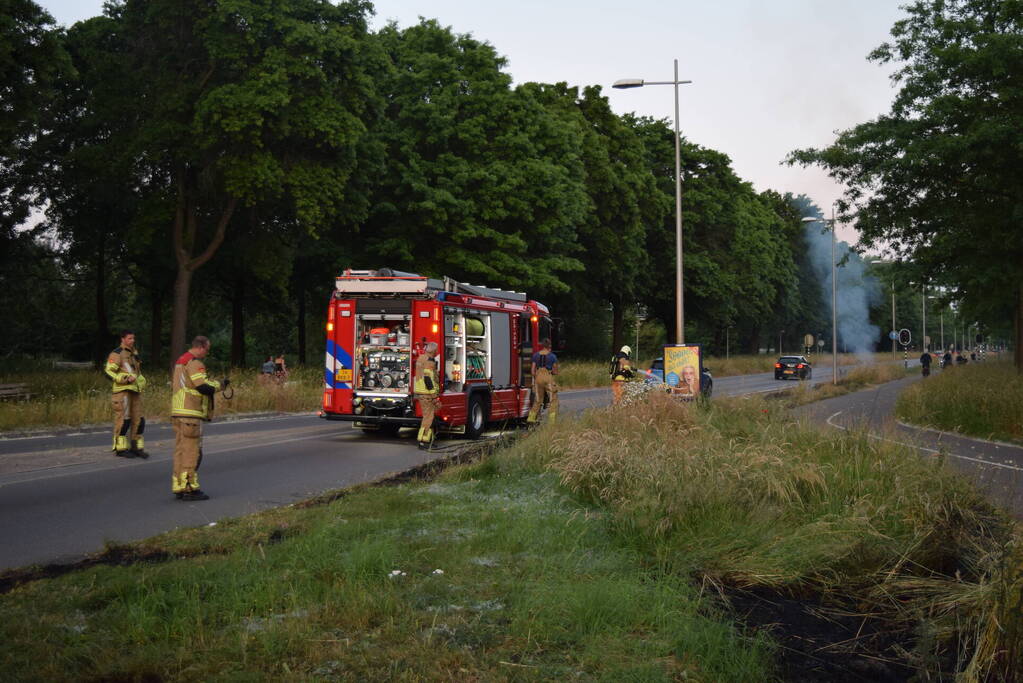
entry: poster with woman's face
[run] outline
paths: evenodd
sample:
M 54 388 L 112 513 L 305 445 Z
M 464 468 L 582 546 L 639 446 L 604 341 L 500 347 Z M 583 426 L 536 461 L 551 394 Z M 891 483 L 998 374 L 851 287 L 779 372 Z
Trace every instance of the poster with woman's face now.
M 664 378 L 672 393 L 687 396 L 699 396 L 700 387 L 701 346 L 697 344 L 692 345 L 673 345 L 664 347 Z

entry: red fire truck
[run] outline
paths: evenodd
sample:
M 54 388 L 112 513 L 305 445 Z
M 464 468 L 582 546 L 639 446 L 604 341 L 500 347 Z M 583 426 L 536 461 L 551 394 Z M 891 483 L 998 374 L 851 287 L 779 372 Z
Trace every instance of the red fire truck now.
M 375 270 L 346 270 L 336 281 L 327 316 L 325 384 L 321 415 L 324 419 L 349 421 L 366 431 L 390 430 L 419 425 L 421 414 L 412 394 L 415 363 L 429 341 L 439 346 L 437 362 L 442 373 L 441 408 L 438 415 L 440 429 L 477 439 L 488 422 L 518 422 L 527 416 L 531 401 L 531 359 L 536 341 L 557 336 L 560 321 L 552 320 L 546 307 L 521 293 L 459 283 L 449 278 L 437 279 L 387 269 Z

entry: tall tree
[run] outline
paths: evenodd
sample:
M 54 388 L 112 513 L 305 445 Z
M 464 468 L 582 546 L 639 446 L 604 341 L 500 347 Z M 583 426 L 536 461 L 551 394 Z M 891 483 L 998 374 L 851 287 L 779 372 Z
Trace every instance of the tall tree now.
M 238 207 L 279 199 L 289 203 L 298 223 L 313 232 L 345 209 L 347 183 L 355 162 L 355 145 L 364 132 L 373 97 L 364 54 L 368 2 L 353 0 L 339 4 L 314 0 L 245 0 L 213 4 L 196 0 L 129 0 L 106 9 L 120 24 L 124 51 L 124 84 L 136 98 L 135 123 L 123 133 L 133 142 L 139 178 L 163 178 L 160 198 L 174 207 L 170 233 L 178 269 L 174 289 L 171 342 L 174 352 L 184 346 L 191 283 L 196 270 L 208 262 L 220 247 Z
M 380 31 L 379 39 L 395 67 L 381 78 L 380 87 L 389 104 L 374 133 L 386 151 L 386 162 L 375 188 L 371 218 L 360 229 L 361 254 L 395 266 L 505 288 L 556 291 L 566 289 L 565 274 L 579 268 L 575 227 L 582 217 L 586 201 L 578 168 L 578 143 L 573 130 L 557 126 L 529 88 L 511 89 L 511 77 L 502 71 L 504 63 L 491 46 L 427 20 L 403 30 L 391 25 Z
M 0 0 L 0 259 L 6 260 L 15 244 L 15 229 L 27 220 L 33 201 L 34 177 L 38 170 L 38 158 L 31 153 L 31 145 L 39 133 L 40 121 L 51 102 L 57 81 L 71 69 L 62 44 L 63 33 L 53 27 L 53 18 L 32 0 Z
M 687 341 L 711 342 L 726 327 L 736 326 L 747 350 L 758 351 L 763 324 L 771 317 L 775 303 L 794 286 L 794 267 L 783 222 L 769 197 L 761 197 L 734 173 L 727 155 L 681 140 L 683 218 L 684 297 Z M 646 234 L 646 248 L 653 262 L 645 275 L 644 304 L 672 330 L 675 317 L 674 293 L 676 224 L 672 209 Z M 674 133 L 668 123 L 644 117 L 630 119 L 647 149 L 647 163 L 657 179 L 659 193 L 670 201 L 675 192 Z
M 952 287 L 969 308 L 992 319 L 1014 317 L 1016 368 L 1023 373 L 1023 186 L 1018 181 L 1023 163 L 1023 4 L 1016 0 L 918 0 L 904 7 L 908 15 L 891 29 L 892 40 L 871 53 L 870 60 L 901 65 L 893 78 L 901 86 L 889 113 L 845 131 L 828 148 L 799 150 L 789 156 L 793 163 L 820 164 L 848 186 L 847 197 L 853 208 L 864 246 L 882 241 L 899 257 L 910 262 L 917 280 Z

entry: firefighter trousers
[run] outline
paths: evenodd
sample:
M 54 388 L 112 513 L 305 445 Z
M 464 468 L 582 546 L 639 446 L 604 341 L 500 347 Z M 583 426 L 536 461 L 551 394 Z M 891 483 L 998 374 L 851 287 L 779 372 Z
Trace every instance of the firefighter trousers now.
M 617 405 L 621 402 L 624 392 L 625 380 L 612 380 L 611 384 L 613 396 L 613 405 Z
M 433 394 L 417 394 L 416 398 L 419 402 L 422 418 L 418 436 L 418 440 L 420 444 L 429 444 L 434 440 L 433 424 L 436 413 L 440 406 L 439 398 Z
M 112 405 L 114 413 L 113 434 L 113 451 L 128 451 L 136 442 L 141 440 L 141 434 L 144 428 L 139 428 L 142 421 L 142 398 L 140 393 L 133 391 L 126 390 L 112 394 Z M 139 443 L 138 448 L 142 448 L 143 444 Z
M 539 368 L 536 373 L 534 381 L 534 391 L 533 402 L 530 408 L 527 423 L 534 423 L 538 421 L 540 411 L 545 401 L 548 401 L 548 421 L 555 422 L 559 409 L 558 396 L 558 388 L 554 375 L 545 368 Z
M 172 417 L 171 421 L 175 435 L 175 444 L 173 456 L 172 493 L 177 494 L 199 489 L 197 471 L 201 458 L 202 421 L 196 418 Z

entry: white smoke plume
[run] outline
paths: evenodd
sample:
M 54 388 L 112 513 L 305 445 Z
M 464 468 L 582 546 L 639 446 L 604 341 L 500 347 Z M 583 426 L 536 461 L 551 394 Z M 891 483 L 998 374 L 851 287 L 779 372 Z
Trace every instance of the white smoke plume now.
M 868 321 L 871 305 L 879 302 L 880 290 L 878 281 L 865 272 L 865 262 L 844 242 L 837 242 L 835 250 L 836 271 L 838 279 L 836 296 L 837 306 L 838 351 L 866 354 L 874 351 L 879 334 L 879 328 Z M 806 240 L 809 246 L 811 262 L 822 287 L 822 296 L 829 318 L 831 315 L 832 291 L 832 236 L 829 228 L 818 222 L 805 224 Z M 829 337 L 831 331 L 822 331 Z

